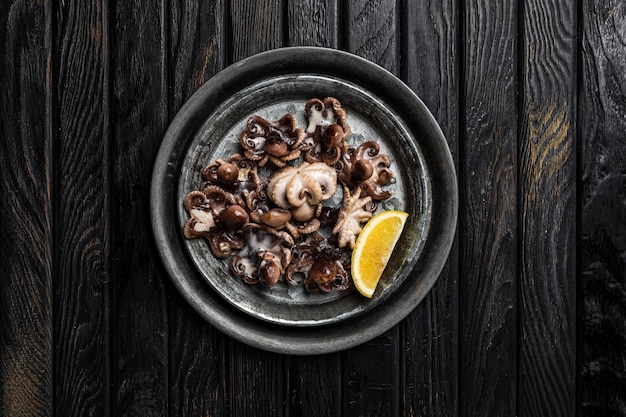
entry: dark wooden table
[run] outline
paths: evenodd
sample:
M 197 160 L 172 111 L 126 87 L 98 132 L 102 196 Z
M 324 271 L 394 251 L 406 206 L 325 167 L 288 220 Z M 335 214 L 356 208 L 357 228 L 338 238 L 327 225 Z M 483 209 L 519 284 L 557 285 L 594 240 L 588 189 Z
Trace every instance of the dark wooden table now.
M 444 1 L 226 0 L 209 1 L 5 0 L 0 3 L 0 351 L 0 416 L 626 416 L 626 2 L 615 0 Z M 187 98 L 205 81 L 230 64 L 259 51 L 293 45 L 315 45 L 341 49 L 364 57 L 395 73 L 425 101 L 445 133 L 457 167 L 460 192 L 458 235 L 446 267 L 432 291 L 407 319 L 375 340 L 344 352 L 304 357 L 269 353 L 231 339 L 202 320 L 174 288 L 156 252 L 149 215 L 149 191 L 153 162 L 168 124 Z

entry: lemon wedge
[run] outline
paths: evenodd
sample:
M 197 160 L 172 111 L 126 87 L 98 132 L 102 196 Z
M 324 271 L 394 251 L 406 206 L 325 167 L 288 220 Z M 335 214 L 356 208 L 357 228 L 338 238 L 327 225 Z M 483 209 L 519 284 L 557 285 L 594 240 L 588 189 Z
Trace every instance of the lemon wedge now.
M 395 210 L 389 210 L 378 213 L 367 222 L 358 236 L 351 257 L 351 270 L 352 278 L 356 288 L 363 296 L 371 298 L 375 290 L 397 242 L 400 237 L 409 213 Z

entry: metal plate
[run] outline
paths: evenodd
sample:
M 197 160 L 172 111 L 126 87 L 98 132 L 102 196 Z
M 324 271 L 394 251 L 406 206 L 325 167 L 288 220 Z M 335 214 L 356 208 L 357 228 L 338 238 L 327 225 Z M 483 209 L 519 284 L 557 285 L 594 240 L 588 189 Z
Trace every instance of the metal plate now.
M 229 155 L 242 152 L 238 138 L 244 130 L 247 118 L 254 114 L 269 120 L 277 120 L 287 113 L 295 115 L 300 127 L 307 127 L 304 112 L 305 103 L 310 98 L 323 98 L 333 95 L 339 99 L 347 113 L 347 117 L 352 133 L 347 139 L 348 144 L 355 146 L 372 139 L 380 145 L 382 153 L 391 157 L 394 182 L 384 188 L 393 193 L 393 197 L 379 204 L 379 210 L 395 209 L 409 212 L 409 218 L 400 241 L 372 299 L 366 299 L 354 290 L 325 293 L 307 293 L 303 286 L 293 286 L 281 281 L 271 288 L 260 285 L 248 285 L 230 272 L 228 260 L 220 260 L 213 256 L 206 241 L 202 239 L 185 240 L 185 245 L 196 267 L 215 291 L 236 307 L 258 318 L 279 324 L 297 326 L 318 326 L 349 319 L 372 308 L 400 286 L 417 260 L 427 234 L 430 217 L 430 183 L 417 142 L 400 120 L 396 118 L 379 99 L 357 85 L 327 76 L 304 74 L 289 74 L 265 79 L 239 91 L 217 107 L 208 117 L 191 142 L 183 162 L 178 187 L 178 199 L 181 203 L 189 192 L 200 188 L 202 181 L 201 173 L 203 168 L 218 158 L 227 159 Z M 178 212 L 181 231 L 189 216 L 180 203 Z M 327 205 L 341 206 L 341 191 Z M 266 179 L 271 172 L 269 164 L 260 171 Z
M 155 164 L 152 187 L 151 212 L 156 242 L 167 270 L 181 293 L 202 316 L 229 335 L 262 348 L 286 353 L 309 354 L 340 350 L 361 343 L 382 333 L 397 323 L 415 307 L 434 283 L 447 257 L 455 231 L 458 199 L 454 168 L 443 134 L 422 102 L 403 84 L 384 69 L 351 54 L 322 48 L 301 47 L 281 49 L 260 54 L 236 63 L 212 78 L 194 94 L 177 115 L 167 132 Z M 203 240 L 185 240 L 181 230 L 188 216 L 181 205 L 185 194 L 199 187 L 202 168 L 218 157 L 223 158 L 238 150 L 238 136 L 244 128 L 246 119 L 253 113 L 274 121 L 287 112 L 296 115 L 300 126 L 305 126 L 303 107 L 308 98 L 338 97 L 346 111 L 352 131 L 348 141 L 355 144 L 374 138 L 391 158 L 396 181 L 392 186 L 394 196 L 384 207 L 409 211 L 409 220 L 375 296 L 370 301 L 353 291 L 325 294 L 308 294 L 298 287 L 292 288 L 281 282 L 271 289 L 246 285 L 229 273 L 227 263 L 214 258 Z

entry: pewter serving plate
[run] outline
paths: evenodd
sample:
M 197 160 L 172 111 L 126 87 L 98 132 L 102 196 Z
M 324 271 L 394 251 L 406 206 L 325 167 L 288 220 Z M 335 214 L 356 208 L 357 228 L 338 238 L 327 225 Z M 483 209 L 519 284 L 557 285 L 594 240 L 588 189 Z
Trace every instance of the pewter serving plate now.
M 400 321 L 420 302 L 436 280 L 447 258 L 455 231 L 458 199 L 454 167 L 443 134 L 422 102 L 401 82 L 390 73 L 370 62 L 347 53 L 323 48 L 299 47 L 269 51 L 238 62 L 216 75 L 201 87 L 182 108 L 167 131 L 155 163 L 151 193 L 151 213 L 156 243 L 168 273 L 184 297 L 210 323 L 239 340 L 272 351 L 296 354 L 313 354 L 340 350 L 359 344 L 384 332 Z M 204 239 L 185 239 L 181 233 L 188 216 L 182 204 L 184 197 L 202 183 L 202 169 L 217 158 L 227 159 L 232 153 L 241 153 L 239 137 L 249 116 L 259 115 L 269 120 L 277 120 L 286 113 L 295 114 L 299 127 L 306 128 L 304 105 L 309 98 L 337 97 L 345 110 L 352 132 L 346 141 L 355 146 L 374 139 L 392 162 L 395 181 L 386 187 L 393 193 L 392 198 L 379 204 L 379 210 L 394 209 L 409 212 L 406 226 L 372 299 L 366 299 L 353 289 L 328 293 L 307 293 L 302 286 L 290 286 L 281 280 L 273 287 L 246 284 L 230 272 L 228 260 L 215 259 Z M 341 195 L 339 191 L 328 204 L 341 205 Z

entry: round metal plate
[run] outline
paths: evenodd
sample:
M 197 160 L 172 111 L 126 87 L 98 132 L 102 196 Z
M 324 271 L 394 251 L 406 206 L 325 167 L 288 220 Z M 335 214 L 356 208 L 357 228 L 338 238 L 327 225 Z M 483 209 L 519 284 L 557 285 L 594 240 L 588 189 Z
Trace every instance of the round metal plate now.
M 265 52 L 234 64 L 212 78 L 196 92 L 180 111 L 167 131 L 155 164 L 152 187 L 151 212 L 157 246 L 171 278 L 183 295 L 204 318 L 226 333 L 245 342 L 268 350 L 298 354 L 322 353 L 348 348 L 379 335 L 400 321 L 418 304 L 436 280 L 447 257 L 455 231 L 458 199 L 455 172 L 443 134 L 422 102 L 400 81 L 382 68 L 348 53 L 323 48 L 297 47 Z M 246 285 L 228 272 L 228 263 L 212 257 L 205 241 L 183 239 L 182 228 L 188 217 L 182 205 L 183 197 L 201 184 L 201 169 L 216 158 L 224 158 L 238 150 L 238 136 L 244 129 L 246 119 L 253 113 L 274 121 L 287 112 L 296 115 L 299 126 L 305 126 L 304 103 L 310 98 L 324 98 L 328 96 L 338 97 L 347 113 L 352 132 L 348 142 L 357 145 L 366 140 L 376 140 L 391 158 L 396 181 L 391 187 L 394 197 L 383 205 L 383 209 L 397 209 L 409 212 L 409 220 L 374 297 L 370 301 L 353 291 L 309 295 L 300 287 L 291 287 L 281 282 L 272 288 Z

